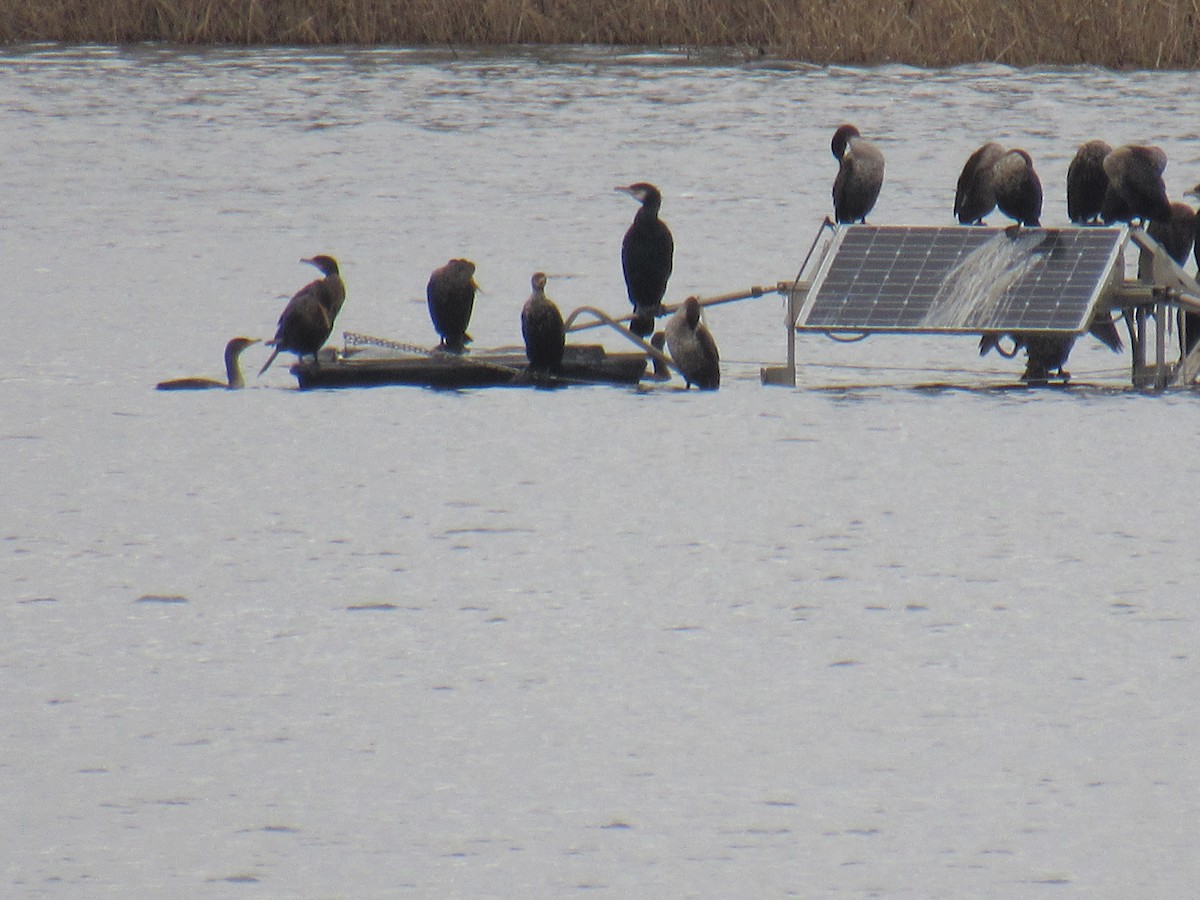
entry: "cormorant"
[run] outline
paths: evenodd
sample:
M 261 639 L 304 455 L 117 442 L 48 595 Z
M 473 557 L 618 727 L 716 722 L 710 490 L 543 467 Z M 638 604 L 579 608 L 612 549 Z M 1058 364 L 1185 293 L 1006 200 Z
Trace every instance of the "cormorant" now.
M 1063 369 L 1075 341 L 1075 335 L 1058 333 L 1029 331 L 1007 334 L 1013 342 L 1012 351 L 1005 351 L 999 343 L 1004 334 L 1000 332 L 987 332 L 980 339 L 980 353 L 981 357 L 994 348 L 1005 358 L 1013 358 L 1024 347 L 1027 357 L 1026 368 L 1020 380 L 1035 383 L 1043 383 L 1050 379 L 1052 372 L 1065 381 L 1070 375 Z
M 280 351 L 294 352 L 299 357 L 311 355 L 316 359 L 318 352 L 331 334 L 334 322 L 345 300 L 345 287 L 340 275 L 337 262 L 330 256 L 320 255 L 300 260 L 317 267 L 325 277 L 309 283 L 296 293 L 289 301 L 279 319 L 275 337 L 266 343 L 275 348 L 258 375 L 264 374 Z
M 701 307 L 696 297 L 689 297 L 668 320 L 665 331 L 666 346 L 673 360 L 684 376 L 687 388 L 694 384 L 700 389 L 718 389 L 720 382 L 719 353 L 715 341 L 701 317 Z
M 622 241 L 622 264 L 628 297 L 634 308 L 629 330 L 643 338 L 653 331 L 655 317 L 662 313 L 661 304 L 673 266 L 673 239 L 669 228 L 658 216 L 662 200 L 661 192 L 652 184 L 641 182 L 615 189 L 629 194 L 641 204 Z
M 954 209 L 954 213 L 960 223 L 966 225 L 983 225 L 983 220 L 995 207 L 996 203 L 993 185 L 993 165 L 1006 152 L 998 143 L 990 142 L 983 145 L 973 152 L 966 162 L 957 182 Z
M 1125 145 L 1114 150 L 1104 158 L 1103 167 L 1110 183 L 1105 196 L 1102 217 L 1105 222 L 1140 220 L 1142 224 L 1152 221 L 1165 221 L 1170 219 L 1170 203 L 1162 176 L 1167 164 L 1167 156 L 1160 148 L 1140 145 Z
M 1093 140 L 1080 145 L 1068 168 L 1066 190 L 1068 215 L 1071 222 L 1083 225 L 1099 223 L 1109 179 L 1104 170 L 1104 159 L 1112 150 L 1111 146 L 1100 140 Z
M 466 344 L 473 341 L 467 330 L 472 313 L 475 295 L 478 287 L 474 280 L 475 264 L 467 259 L 452 259 L 432 273 L 427 285 L 427 297 L 428 307 L 433 324 L 441 339 L 438 349 L 458 354 L 466 353 Z
M 1020 149 L 1012 149 L 999 158 L 993 168 L 993 181 L 996 203 L 1001 212 L 1023 226 L 1039 227 L 1043 196 L 1041 183 L 1028 153 Z
M 523 306 L 521 314 L 521 327 L 530 369 L 550 372 L 557 371 L 561 366 L 565 344 L 564 322 L 559 307 L 544 294 L 548 276 L 538 271 L 531 278 L 532 293 Z
M 1200 275 L 1200 213 L 1198 213 L 1196 220 L 1196 228 L 1194 242 L 1194 257 L 1197 265 L 1198 275 Z M 1200 184 L 1197 184 L 1183 195 L 1186 197 L 1193 197 L 1200 200 Z
M 854 125 L 844 124 L 836 130 L 831 142 L 831 150 L 835 158 L 839 160 L 839 170 L 833 186 L 832 193 L 836 222 L 841 223 L 865 222 L 866 215 L 873 209 L 883 184 L 885 164 L 883 155 L 873 143 L 861 137 L 859 130 Z
M 218 388 L 223 389 L 240 389 L 245 386 L 240 366 L 239 357 L 244 350 L 259 340 L 236 336 L 227 343 L 224 355 L 226 374 L 226 382 L 205 378 L 183 378 L 160 382 L 156 386 L 158 390 L 194 390 Z
M 1181 202 L 1170 203 L 1170 220 L 1152 221 L 1147 228 L 1147 233 L 1161 244 L 1171 258 L 1181 267 L 1186 264 L 1196 244 L 1197 230 L 1200 226 L 1200 218 L 1190 206 Z M 1200 340 L 1200 314 L 1180 309 L 1180 344 L 1185 356 Z

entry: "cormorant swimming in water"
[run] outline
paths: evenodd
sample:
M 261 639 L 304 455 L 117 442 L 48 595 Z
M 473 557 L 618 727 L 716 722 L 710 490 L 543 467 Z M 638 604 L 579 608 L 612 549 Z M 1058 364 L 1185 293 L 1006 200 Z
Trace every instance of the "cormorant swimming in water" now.
M 264 374 L 280 351 L 293 352 L 300 358 L 311 354 L 315 361 L 319 351 L 332 332 L 334 322 L 345 300 L 345 287 L 340 275 L 337 262 L 331 256 L 320 255 L 300 260 L 317 267 L 325 277 L 311 282 L 298 291 L 289 301 L 279 319 L 275 337 L 266 343 L 275 348 L 258 375 Z
M 555 372 L 561 367 L 565 344 L 565 334 L 563 317 L 556 304 L 545 295 L 547 276 L 541 272 L 536 272 L 531 279 L 532 293 L 523 306 L 521 314 L 521 326 L 528 360 L 531 370 Z
M 1028 153 L 1020 149 L 1012 149 L 999 158 L 993 168 L 993 181 L 996 203 L 1001 212 L 1021 225 L 1039 227 L 1043 196 L 1041 183 Z
M 1068 215 L 1071 222 L 1082 225 L 1099 224 L 1109 180 L 1104 170 L 1104 159 L 1112 150 L 1111 146 L 1100 140 L 1092 140 L 1081 145 L 1068 167 L 1066 189 Z
M 1140 145 L 1125 145 L 1114 150 L 1104 158 L 1103 167 L 1110 183 L 1105 196 L 1102 217 L 1105 222 L 1140 220 L 1142 224 L 1152 221 L 1165 221 L 1170 219 L 1170 203 L 1162 176 L 1167 164 L 1167 156 L 1160 148 Z
M 966 225 L 982 225 L 984 217 L 994 210 L 996 203 L 993 182 L 993 165 L 1006 152 L 998 143 L 990 142 L 983 145 L 973 152 L 966 162 L 957 182 L 954 209 L 954 213 L 960 223 Z
M 665 343 L 676 365 L 684 375 L 687 388 L 694 384 L 700 389 L 718 389 L 720 382 L 719 353 L 715 341 L 701 317 L 701 307 L 696 297 L 689 297 L 668 320 L 665 331 Z
M 458 354 L 466 353 L 466 344 L 473 341 L 467 330 L 472 313 L 475 296 L 478 286 L 474 280 L 475 264 L 468 259 L 452 259 L 432 273 L 427 285 L 427 300 L 429 312 L 434 326 L 441 339 L 438 349 Z
M 836 130 L 831 142 L 831 150 L 835 158 L 839 160 L 839 170 L 833 186 L 832 193 L 836 222 L 841 223 L 865 222 L 866 215 L 873 209 L 883 184 L 885 164 L 883 155 L 873 143 L 861 137 L 859 130 L 854 125 L 844 124 Z
M 240 389 L 245 386 L 240 366 L 239 357 L 244 350 L 259 340 L 236 336 L 227 343 L 224 355 L 226 374 L 226 382 L 205 378 L 183 378 L 160 382 L 156 386 L 158 390 L 193 390 L 218 388 L 223 389 Z
M 652 184 L 641 182 L 615 189 L 629 194 L 641 204 L 622 241 L 622 264 L 628 297 L 634 308 L 629 330 L 643 338 L 653 331 L 655 317 L 661 313 L 661 304 L 673 267 L 673 238 L 667 225 L 658 216 L 662 200 L 661 192 Z

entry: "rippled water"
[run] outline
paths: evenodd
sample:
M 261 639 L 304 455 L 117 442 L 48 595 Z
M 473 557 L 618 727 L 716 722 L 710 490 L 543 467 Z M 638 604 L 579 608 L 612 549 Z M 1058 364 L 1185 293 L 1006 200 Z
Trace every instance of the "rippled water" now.
M 339 327 L 432 344 L 422 288 L 430 270 L 452 256 L 471 256 L 485 290 L 471 329 L 480 347 L 514 342 L 531 271 L 545 269 L 558 304 L 625 310 L 618 246 L 634 205 L 611 188 L 644 178 L 660 185 L 678 249 L 670 296 L 718 293 L 792 277 L 830 201 L 832 128 L 853 120 L 885 150 L 889 168 L 875 223 L 950 224 L 954 181 L 966 155 L 988 138 L 1029 150 L 1047 187 L 1046 225 L 1065 223 L 1065 166 L 1083 139 L 1160 143 L 1173 196 L 1200 180 L 1194 74 L 1083 71 L 822 69 L 578 50 L 466 54 L 389 51 L 196 52 L 37 48 L 0 54 L 2 258 L 9 288 L 0 388 L 2 791 L 3 894 L 15 896 L 532 896 L 1181 897 L 1195 890 L 1198 726 L 1194 545 L 1197 411 L 1188 392 L 1146 397 L 1123 388 L 1128 362 L 1089 338 L 1075 348 L 1071 390 L 1010 390 L 1022 363 L 978 356 L 969 338 L 876 338 L 850 346 L 805 337 L 798 389 L 760 387 L 758 366 L 783 359 L 782 304 L 776 296 L 709 310 L 725 364 L 722 390 L 425 391 L 410 389 L 299 393 L 281 365 L 240 393 L 157 394 L 159 378 L 220 372 L 221 347 L 230 335 L 270 336 L 282 300 L 312 276 L 300 256 L 337 255 L 349 288 Z

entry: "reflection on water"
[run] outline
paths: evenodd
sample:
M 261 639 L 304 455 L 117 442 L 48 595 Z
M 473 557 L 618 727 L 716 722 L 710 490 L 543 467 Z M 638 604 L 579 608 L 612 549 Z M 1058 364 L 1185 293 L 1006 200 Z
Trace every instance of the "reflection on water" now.
M 957 170 L 984 138 L 1027 149 L 1046 185 L 1046 224 L 1065 224 L 1065 167 L 1084 139 L 1162 144 L 1173 196 L 1198 181 L 1200 149 L 1179 110 L 1192 76 L 1092 71 L 822 69 L 585 50 L 460 54 L 401 51 L 202 51 L 37 48 L 1 55 L 0 184 L 8 221 L 0 236 L 9 292 L 0 387 L 0 494 L 4 499 L 4 761 L 8 894 L 181 896 L 256 884 L 273 896 L 547 896 L 583 892 L 617 896 L 1013 896 L 1052 886 L 1086 896 L 1185 896 L 1197 880 L 1191 836 L 1196 623 L 1190 452 L 1193 398 L 1102 389 L 1010 390 L 1020 363 L 980 361 L 970 338 L 877 338 L 849 346 L 805 337 L 801 389 L 761 388 L 757 367 L 783 358 L 782 299 L 773 295 L 709 310 L 726 369 L 720 393 L 583 388 L 560 392 L 371 390 L 299 394 L 281 367 L 239 392 L 159 393 L 157 380 L 216 369 L 229 336 L 267 336 L 314 252 L 337 256 L 349 289 L 339 327 L 432 346 L 423 290 L 430 271 L 456 255 L 475 259 L 482 288 L 471 330 L 479 347 L 516 343 L 531 272 L 553 273 L 559 306 L 626 310 L 618 248 L 633 211 L 611 189 L 643 178 L 659 184 L 677 248 L 669 300 L 789 279 L 830 204 L 829 134 L 844 120 L 878 136 L 889 165 L 876 223 L 949 224 Z M 1071 357 L 1075 381 L 1120 385 L 1127 363 L 1086 338 Z

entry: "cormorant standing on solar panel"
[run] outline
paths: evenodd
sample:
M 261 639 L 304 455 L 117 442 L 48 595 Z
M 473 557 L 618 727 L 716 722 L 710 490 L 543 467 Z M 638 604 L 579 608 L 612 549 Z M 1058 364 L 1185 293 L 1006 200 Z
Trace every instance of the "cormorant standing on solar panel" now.
M 983 145 L 973 152 L 966 162 L 957 182 L 954 209 L 954 214 L 961 225 L 983 225 L 983 218 L 994 210 L 996 203 L 993 182 L 993 165 L 1006 152 L 998 143 L 990 142 Z
M 565 334 L 563 317 L 557 305 L 544 294 L 548 276 L 538 271 L 531 278 L 532 293 L 523 306 L 521 314 L 521 326 L 528 360 L 531 370 L 555 372 L 561 367 L 565 344 Z
M 885 164 L 883 155 L 874 144 L 863 138 L 855 125 L 843 124 L 835 131 L 831 143 L 831 150 L 835 158 L 839 160 L 839 170 L 833 186 L 832 193 L 836 222 L 841 223 L 865 222 L 865 218 L 875 205 L 883 183 Z
M 331 256 L 320 255 L 300 260 L 316 267 L 323 273 L 324 278 L 308 283 L 290 299 L 279 319 L 275 336 L 268 344 L 275 348 L 258 375 L 263 374 L 281 351 L 294 352 L 299 358 L 311 354 L 316 362 L 317 353 L 331 334 L 334 321 L 345 300 L 345 287 L 340 275 L 337 262 Z
M 243 337 L 235 337 L 227 343 L 224 355 L 226 378 L 225 382 L 207 378 L 183 378 L 161 382 L 156 385 L 158 390 L 194 390 L 219 388 L 224 389 L 240 389 L 245 386 L 240 366 L 240 355 L 249 346 L 258 342 L 258 339 L 251 339 Z
M 622 264 L 628 297 L 634 308 L 630 329 L 635 334 L 644 337 L 653 331 L 655 317 L 661 313 L 661 304 L 673 266 L 673 238 L 667 225 L 658 217 L 662 199 L 660 191 L 652 184 L 640 182 L 615 189 L 629 194 L 641 204 L 622 241 Z
M 995 199 L 1000 211 L 1020 224 L 1031 227 L 1039 227 L 1043 196 L 1041 184 L 1028 153 L 1020 149 L 1012 149 L 999 158 L 993 168 Z
M 1106 222 L 1139 220 L 1143 225 L 1150 221 L 1169 220 L 1171 212 L 1163 176 L 1167 163 L 1167 156 L 1160 148 L 1140 145 L 1125 145 L 1114 150 L 1104 158 L 1103 167 L 1110 183 L 1105 196 L 1102 218 Z
M 1111 146 L 1100 140 L 1092 140 L 1081 145 L 1068 167 L 1066 190 L 1068 215 L 1071 222 L 1082 225 L 1099 224 L 1105 193 L 1108 187 L 1108 178 L 1104 170 L 1104 159 L 1112 150 Z
M 719 354 L 716 343 L 702 319 L 699 301 L 694 297 L 689 297 L 669 319 L 665 331 L 666 346 L 672 358 L 684 376 L 687 388 L 694 384 L 700 389 L 718 389 L 720 382 Z
M 467 330 L 472 313 L 475 296 L 478 286 L 474 280 L 475 264 L 469 260 L 460 258 L 450 260 L 432 273 L 427 285 L 427 303 L 432 322 L 441 339 L 438 349 L 458 354 L 466 353 L 466 344 L 473 341 Z

